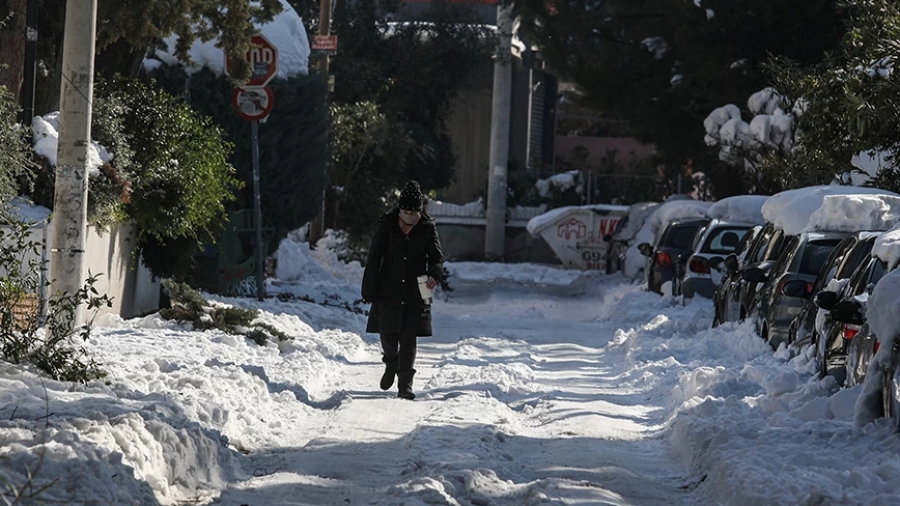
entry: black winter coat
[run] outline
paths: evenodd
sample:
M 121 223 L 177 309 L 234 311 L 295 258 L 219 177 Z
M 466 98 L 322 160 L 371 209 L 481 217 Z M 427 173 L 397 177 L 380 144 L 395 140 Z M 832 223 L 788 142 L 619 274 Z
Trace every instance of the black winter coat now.
M 432 336 L 431 306 L 423 301 L 420 295 L 417 282 L 417 276 L 428 275 L 438 281 L 442 280 L 444 259 L 435 223 L 425 214 L 406 236 L 398 224 L 400 210 L 396 209 L 381 217 L 369 250 L 362 285 L 362 300 L 372 303 L 366 331 L 379 334 L 403 332 L 415 332 L 417 336 Z

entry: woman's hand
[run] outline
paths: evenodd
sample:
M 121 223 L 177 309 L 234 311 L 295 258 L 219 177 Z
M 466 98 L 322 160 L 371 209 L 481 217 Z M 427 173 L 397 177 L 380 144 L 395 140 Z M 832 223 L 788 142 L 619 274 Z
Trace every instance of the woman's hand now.
M 433 278 L 429 276 L 426 282 L 426 286 L 429 290 L 433 290 L 437 284 L 437 281 Z

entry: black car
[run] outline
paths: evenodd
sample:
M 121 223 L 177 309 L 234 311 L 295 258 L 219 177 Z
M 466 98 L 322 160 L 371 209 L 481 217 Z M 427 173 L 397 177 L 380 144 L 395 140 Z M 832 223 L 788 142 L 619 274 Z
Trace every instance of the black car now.
M 849 279 L 860 263 L 868 259 L 874 243 L 880 232 L 863 231 L 854 233 L 844 238 L 835 248 L 826 260 L 815 281 L 810 292 L 814 297 L 825 289 L 832 280 Z M 815 326 L 816 319 L 819 309 L 811 297 L 804 306 L 800 313 L 791 323 L 788 333 L 788 343 L 802 346 L 815 342 L 818 335 Z
M 887 273 L 887 265 L 881 260 L 871 256 L 855 270 L 848 283 L 837 297 L 823 295 L 834 292 L 820 292 L 815 299 L 817 306 L 831 312 L 816 342 L 816 361 L 819 367 L 820 375 L 833 375 L 839 384 L 843 384 L 847 373 L 847 356 L 850 343 L 855 337 L 864 323 L 864 304 L 873 287 Z
M 714 259 L 710 261 L 710 267 L 717 270 L 721 273 L 720 283 L 717 287 L 713 296 L 714 311 L 713 328 L 724 322 L 723 316 L 728 310 L 728 301 L 731 293 L 730 289 L 740 278 L 739 272 L 740 260 L 746 257 L 763 227 L 758 225 L 749 229 L 743 237 L 733 252 L 720 259 Z
M 767 223 L 756 235 L 748 246 L 742 261 L 738 262 L 736 254 L 729 255 L 725 258 L 723 263 L 728 272 L 716 290 L 722 292 L 716 295 L 721 301 L 718 323 L 744 320 L 751 312 L 756 303 L 756 294 L 759 284 L 745 280 L 743 276 L 747 270 L 758 268 L 764 273 L 771 271 L 784 244 L 784 234 L 782 230 L 775 228 L 773 224 Z
M 690 251 L 696 232 L 707 223 L 709 219 L 690 219 L 688 220 L 676 220 L 668 223 L 652 247 L 649 243 L 643 243 L 638 246 L 640 252 L 648 258 L 646 270 L 649 290 L 662 295 L 662 287 L 667 282 L 673 282 L 673 296 L 678 294 L 678 282 L 683 271 L 679 261 L 683 254 Z

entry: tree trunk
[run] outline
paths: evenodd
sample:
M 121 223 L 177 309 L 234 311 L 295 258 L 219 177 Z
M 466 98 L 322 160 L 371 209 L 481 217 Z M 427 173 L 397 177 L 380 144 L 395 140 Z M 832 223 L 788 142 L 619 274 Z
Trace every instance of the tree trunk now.
M 24 76 L 24 57 L 26 37 L 25 27 L 26 23 L 26 0 L 0 0 L 0 19 L 4 19 L 6 15 L 11 14 L 11 18 L 7 19 L 6 23 L 0 30 L 0 61 L 4 65 L 0 65 L 0 86 L 5 86 L 14 96 L 17 103 Z

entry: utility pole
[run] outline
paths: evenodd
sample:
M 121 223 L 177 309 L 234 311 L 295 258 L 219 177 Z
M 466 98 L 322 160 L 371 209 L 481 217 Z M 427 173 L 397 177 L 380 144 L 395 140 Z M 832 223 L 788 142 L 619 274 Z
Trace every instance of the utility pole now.
M 75 294 L 82 286 L 86 220 L 88 180 L 87 161 L 91 137 L 91 107 L 93 83 L 97 0 L 67 0 L 63 47 L 58 147 L 54 205 L 52 216 L 52 225 L 50 262 L 51 270 L 51 297 Z M 81 308 L 79 308 L 74 325 L 81 323 Z
M 317 215 L 310 223 L 309 238 L 309 243 L 312 247 L 320 239 L 324 236 L 325 226 L 324 222 L 325 216 L 325 208 L 326 204 L 325 199 L 327 193 L 323 188 L 322 201 L 321 206 Z M 331 0 L 320 0 L 320 10 L 318 30 L 318 35 L 330 35 L 331 28 L 332 6 Z M 321 54 L 317 63 L 317 70 L 327 79 L 326 108 L 330 108 L 330 94 L 332 90 L 331 76 L 329 74 L 329 68 L 330 58 L 328 54 Z M 327 168 L 326 171 L 326 188 L 328 183 L 327 180 Z M 328 137 L 326 132 L 326 143 Z
M 489 158 L 489 174 L 486 215 L 485 256 L 486 260 L 495 260 L 503 257 L 505 252 L 506 204 L 511 98 L 511 36 L 512 29 L 511 8 L 498 2 L 497 13 L 497 28 L 499 39 L 494 65 L 492 107 L 491 138 Z

